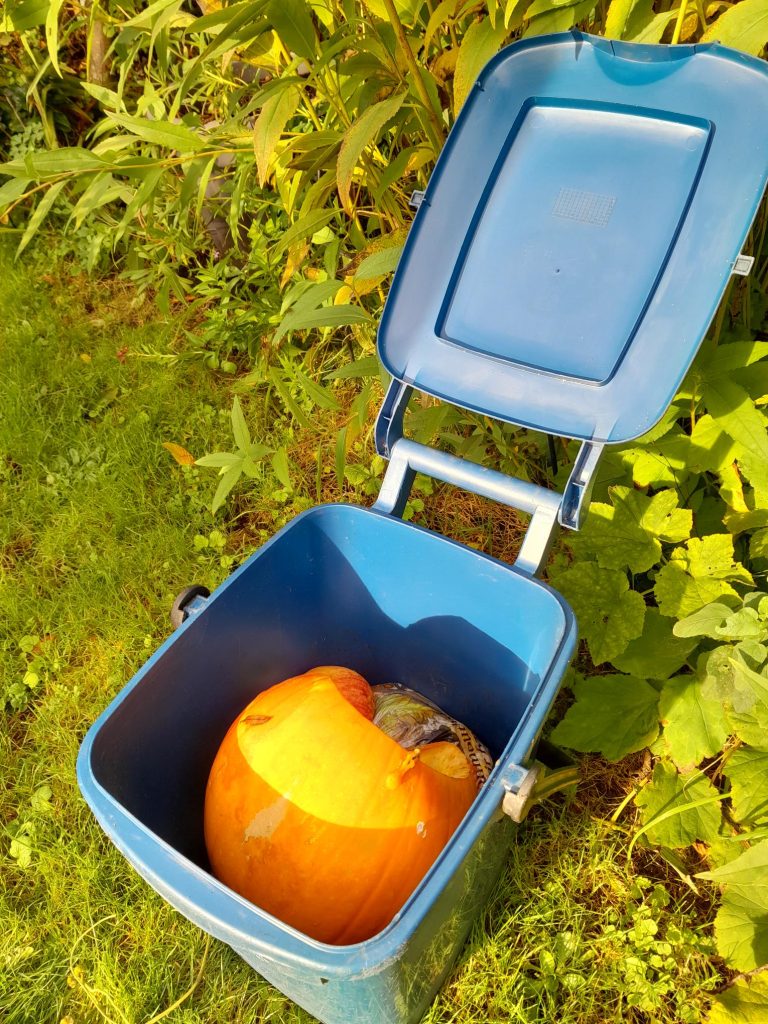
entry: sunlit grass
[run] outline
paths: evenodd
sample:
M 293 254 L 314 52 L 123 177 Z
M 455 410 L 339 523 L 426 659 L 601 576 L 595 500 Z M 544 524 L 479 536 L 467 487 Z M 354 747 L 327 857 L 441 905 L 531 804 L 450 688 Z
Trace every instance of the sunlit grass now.
M 215 586 L 247 550 L 295 507 L 334 496 L 335 473 L 316 473 L 317 459 L 333 468 L 333 434 L 342 418 L 284 440 L 297 457 L 296 496 L 288 506 L 268 490 L 246 492 L 215 521 L 208 510 L 215 483 L 213 475 L 177 466 L 161 443 L 174 440 L 197 455 L 230 445 L 228 384 L 191 360 L 171 365 L 138 355 L 149 341 L 157 352 L 170 344 L 175 325 L 155 323 L 115 286 L 43 273 L 40 264 L 15 267 L 6 258 L 0 266 L 4 322 L 0 332 L 0 686 L 8 699 L 0 732 L 0 879 L 0 1019 L 6 1024 L 148 1023 L 188 995 L 166 1018 L 180 1024 L 298 1024 L 311 1018 L 264 982 L 227 947 L 206 937 L 159 898 L 106 840 L 78 793 L 74 771 L 77 750 L 86 728 L 169 631 L 168 610 L 176 592 L 192 581 Z M 427 1016 L 429 1024 L 478 1021 L 597 1024 L 619 1021 L 668 1024 L 700 1020 L 715 973 L 706 925 L 712 911 L 653 860 L 627 864 L 625 835 L 601 821 L 613 805 L 597 796 L 537 812 L 518 832 L 505 876 L 449 982 Z M 447 502 L 443 519 L 430 525 L 479 544 L 494 532 L 484 513 L 462 506 L 462 517 L 451 519 Z M 282 429 L 245 395 L 243 402 L 255 432 Z M 202 544 L 215 528 L 225 533 L 224 543 Z M 38 682 L 23 681 L 32 669 Z

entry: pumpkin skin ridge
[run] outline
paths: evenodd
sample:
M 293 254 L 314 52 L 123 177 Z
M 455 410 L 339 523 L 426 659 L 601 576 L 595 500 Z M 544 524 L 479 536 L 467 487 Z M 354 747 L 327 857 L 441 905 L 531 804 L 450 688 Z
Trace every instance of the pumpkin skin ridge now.
M 205 836 L 214 875 L 239 894 L 285 924 L 316 940 L 333 945 L 352 945 L 370 938 L 388 925 L 421 882 L 464 817 L 478 791 L 474 781 L 457 780 L 417 761 L 392 791 L 387 792 L 382 777 L 379 804 L 392 803 L 392 815 L 376 810 L 365 827 L 357 816 L 341 823 L 320 817 L 312 805 L 306 809 L 292 802 L 298 796 L 282 786 L 292 771 L 271 772 L 272 750 L 260 740 L 240 742 L 248 732 L 257 737 L 280 731 L 280 710 L 286 711 L 283 721 L 298 729 L 312 717 L 291 706 L 304 696 L 326 723 L 333 718 L 342 734 L 349 725 L 358 748 L 367 752 L 369 736 L 375 735 L 387 753 L 380 775 L 397 770 L 409 753 L 371 722 L 326 678 L 311 672 L 278 685 L 257 696 L 230 726 L 210 775 L 205 804 Z M 338 813 L 334 762 L 322 748 L 317 756 L 326 777 L 325 803 Z M 398 874 L 389 868 L 390 850 L 401 850 L 407 866 Z M 338 881 L 339 851 L 345 852 L 348 878 Z M 254 771 L 246 747 L 263 746 Z M 235 828 L 230 839 L 220 844 L 216 835 L 225 828 Z M 367 786 L 373 774 L 361 763 L 361 785 Z M 264 833 L 247 834 L 257 820 L 268 825 Z M 249 716 L 258 718 L 261 712 L 269 720 L 257 725 L 245 724 Z M 362 803 L 377 803 L 369 788 L 362 794 Z M 305 761 L 301 759 L 296 771 L 302 775 Z M 421 822 L 424 837 L 416 830 Z

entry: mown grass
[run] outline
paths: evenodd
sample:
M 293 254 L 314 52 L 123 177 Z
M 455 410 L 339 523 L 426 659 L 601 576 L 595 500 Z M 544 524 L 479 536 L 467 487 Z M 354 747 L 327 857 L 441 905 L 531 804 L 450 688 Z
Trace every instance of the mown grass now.
M 175 363 L 142 358 L 142 350 L 171 351 L 176 325 L 159 321 L 121 286 L 70 275 L 37 261 L 14 267 L 6 254 L 0 258 L 3 325 L 0 329 L 0 688 L 4 701 L 0 739 L 0 865 L 0 1020 L 12 1024 L 148 1023 L 164 1016 L 178 1024 L 268 1021 L 297 1024 L 311 1018 L 261 980 L 224 945 L 211 941 L 164 903 L 131 869 L 105 838 L 76 790 L 76 751 L 88 725 L 167 633 L 170 602 L 181 587 L 195 580 L 213 587 L 286 513 L 284 499 L 264 484 L 214 520 L 208 509 L 215 481 L 211 475 L 177 465 L 161 445 L 171 440 L 198 454 L 230 445 L 228 383 L 191 359 Z M 427 1015 L 428 1024 L 471 1021 L 588 1024 L 698 1021 L 719 976 L 709 937 L 711 910 L 647 851 L 628 863 L 626 833 L 606 821 L 634 768 L 607 775 L 571 799 L 538 810 L 518 832 L 507 870 L 454 975 Z M 335 423 L 318 424 L 316 434 L 288 438 L 293 454 L 305 453 L 306 473 L 297 472 L 294 505 L 309 504 L 333 490 L 334 473 L 318 476 L 311 466 L 327 453 L 332 465 Z M 467 504 L 453 521 L 446 506 L 432 526 L 479 541 L 494 534 L 486 516 Z M 274 427 L 245 399 L 247 416 L 261 433 Z

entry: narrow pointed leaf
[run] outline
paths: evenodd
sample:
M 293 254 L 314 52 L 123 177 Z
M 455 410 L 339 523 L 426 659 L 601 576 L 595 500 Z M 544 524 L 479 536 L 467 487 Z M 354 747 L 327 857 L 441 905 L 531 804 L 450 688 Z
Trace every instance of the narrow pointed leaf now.
M 300 100 L 299 90 L 292 85 L 274 95 L 264 103 L 254 124 L 253 133 L 253 143 L 258 171 L 259 183 L 263 188 L 268 176 L 275 148 L 289 120 L 295 112 Z
M 402 92 L 369 107 L 350 127 L 345 134 L 339 153 L 337 164 L 337 185 L 340 198 L 345 209 L 350 213 L 352 208 L 350 191 L 354 171 L 361 156 L 366 147 L 377 141 L 387 122 L 396 115 L 404 101 L 406 93 Z
M 484 66 L 499 49 L 506 35 L 507 31 L 500 19 L 495 28 L 488 18 L 472 23 L 467 30 L 461 43 L 454 78 L 454 114 L 458 114 L 476 80 Z
M 238 397 L 234 397 L 231 415 L 231 420 L 234 437 L 237 447 L 243 451 L 247 450 L 251 445 L 251 437 Z

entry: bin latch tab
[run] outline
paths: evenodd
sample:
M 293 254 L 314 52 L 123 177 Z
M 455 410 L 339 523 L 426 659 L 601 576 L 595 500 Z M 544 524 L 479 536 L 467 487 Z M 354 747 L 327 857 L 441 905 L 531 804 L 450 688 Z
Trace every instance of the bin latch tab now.
M 753 268 L 755 261 L 755 257 L 741 253 L 736 258 L 733 263 L 731 273 L 738 276 L 748 276 Z
M 534 790 L 542 772 L 542 765 L 535 763 L 528 768 L 518 765 L 512 765 L 505 771 L 502 781 L 505 792 L 502 804 L 503 812 L 518 824 L 522 822 L 535 802 Z

